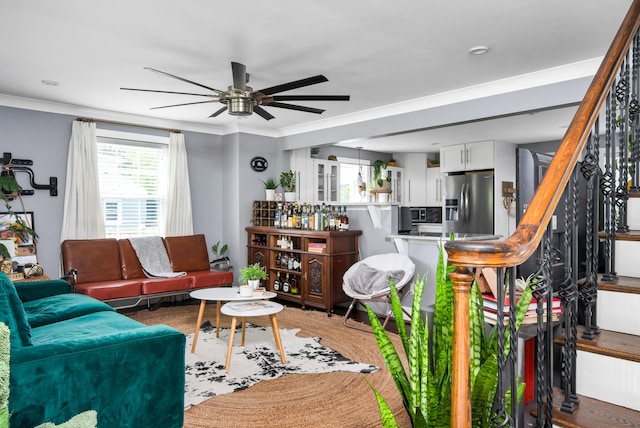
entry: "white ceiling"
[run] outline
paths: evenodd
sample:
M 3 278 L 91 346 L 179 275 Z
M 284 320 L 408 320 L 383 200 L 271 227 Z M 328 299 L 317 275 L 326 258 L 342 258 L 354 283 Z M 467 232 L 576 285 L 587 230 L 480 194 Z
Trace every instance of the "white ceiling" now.
M 32 1 L 3 1 L 0 54 L 0 104 L 56 111 L 87 112 L 98 118 L 120 114 L 133 115 L 139 122 L 189 124 L 221 133 L 226 128 L 285 134 L 293 129 L 320 128 L 334 120 L 355 120 L 373 110 L 378 115 L 392 112 L 400 103 L 535 72 L 603 57 L 629 6 L 631 0 L 544 0 L 530 1 L 496 0 L 483 1 L 453 0 L 326 0 L 306 3 L 298 0 L 245 0 L 241 2 L 201 0 L 152 0 L 88 2 L 84 0 Z M 323 73 L 330 81 L 294 91 L 290 94 L 350 94 L 350 102 L 299 102 L 303 105 L 327 109 L 322 115 L 265 107 L 276 118 L 268 122 L 256 115 L 239 119 L 225 113 L 209 120 L 208 116 L 220 107 L 219 103 L 155 110 L 150 107 L 203 100 L 189 96 L 121 91 L 122 87 L 205 93 L 204 89 L 142 69 L 151 67 L 225 91 L 231 83 L 231 60 L 246 64 L 254 90 Z M 516 117 L 500 119 L 500 124 L 486 121 L 421 133 L 418 140 L 444 144 L 451 138 L 496 139 L 523 142 L 560 139 L 574 109 L 570 108 L 526 116 L 526 126 Z M 393 151 L 411 151 L 417 135 L 407 135 L 406 144 L 398 140 Z M 469 49 L 482 44 L 491 49 L 483 56 L 470 55 Z M 42 80 L 58 81 L 58 86 L 43 85 Z

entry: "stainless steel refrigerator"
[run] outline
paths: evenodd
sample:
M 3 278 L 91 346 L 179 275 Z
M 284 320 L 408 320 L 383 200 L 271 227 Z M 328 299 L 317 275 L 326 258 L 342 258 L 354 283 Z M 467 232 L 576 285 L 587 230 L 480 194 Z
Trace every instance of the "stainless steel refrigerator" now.
M 445 177 L 445 216 L 443 228 L 446 233 L 453 232 L 463 234 L 494 234 L 494 175 L 492 171 L 482 171 L 479 172 L 453 173 Z

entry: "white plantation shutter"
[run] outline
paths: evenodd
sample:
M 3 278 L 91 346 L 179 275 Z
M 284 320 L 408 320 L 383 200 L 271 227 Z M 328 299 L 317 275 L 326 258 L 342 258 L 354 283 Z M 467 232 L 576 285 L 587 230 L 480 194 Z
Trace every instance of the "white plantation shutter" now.
M 102 137 L 98 137 L 97 147 L 100 190 L 100 197 L 104 214 L 106 237 L 120 238 L 134 236 L 164 235 L 166 216 L 168 177 L 168 144 Z

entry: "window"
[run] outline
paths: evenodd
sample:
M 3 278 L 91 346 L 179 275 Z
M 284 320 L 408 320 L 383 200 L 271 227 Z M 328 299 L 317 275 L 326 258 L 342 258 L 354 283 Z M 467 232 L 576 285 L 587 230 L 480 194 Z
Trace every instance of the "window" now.
M 168 138 L 101 130 L 97 130 L 97 143 L 100 195 L 105 221 L 105 237 L 120 238 L 133 236 L 164 235 L 167 194 L 168 154 Z
M 358 173 L 361 172 L 362 181 L 366 187 L 369 180 L 369 171 L 370 169 L 368 160 L 361 160 L 358 165 L 358 159 L 353 159 L 340 157 L 340 203 L 367 202 L 367 191 L 361 192 L 358 186 Z

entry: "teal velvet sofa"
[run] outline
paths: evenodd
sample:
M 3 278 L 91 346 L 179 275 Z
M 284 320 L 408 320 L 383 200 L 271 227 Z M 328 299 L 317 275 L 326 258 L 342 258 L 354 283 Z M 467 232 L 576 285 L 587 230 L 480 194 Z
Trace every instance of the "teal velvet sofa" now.
M 9 401 L 10 423 L 12 427 L 30 428 L 48 421 L 59 424 L 84 411 L 93 410 L 98 413 L 98 428 L 182 427 L 184 415 L 184 371 L 185 337 L 181 332 L 164 325 L 147 326 L 116 312 L 107 304 L 85 295 L 72 293 L 70 284 L 64 280 L 12 283 L 6 275 L 0 272 L 0 320 L 10 328 L 10 392 Z

